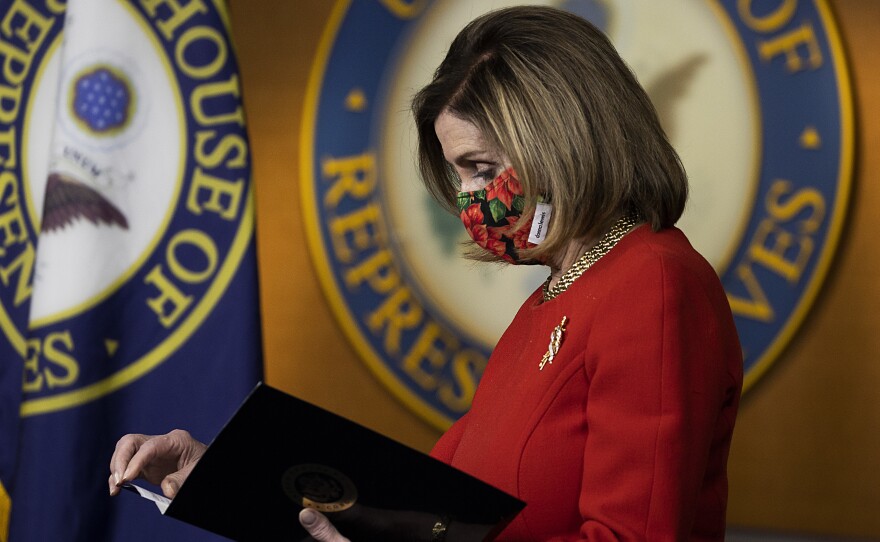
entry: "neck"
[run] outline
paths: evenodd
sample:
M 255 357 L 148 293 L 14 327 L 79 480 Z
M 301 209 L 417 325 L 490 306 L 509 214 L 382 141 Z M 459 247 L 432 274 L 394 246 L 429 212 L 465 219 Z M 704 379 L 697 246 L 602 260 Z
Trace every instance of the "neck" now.
M 549 262 L 551 269 L 551 273 L 547 287 L 549 289 L 553 289 L 563 277 L 576 263 L 583 256 L 591 249 L 603 241 L 603 237 L 615 228 L 622 219 L 618 219 L 620 220 L 606 232 L 593 233 L 584 238 L 575 239 L 568 243 L 566 246 L 553 261 Z M 635 218 L 628 224 L 619 224 L 627 229 L 626 231 L 618 232 L 613 241 L 612 246 L 624 235 L 642 223 Z M 606 247 L 606 250 L 611 247 Z
M 549 263 L 551 270 L 549 288 L 554 287 L 560 279 L 582 255 L 599 242 L 601 236 L 597 235 L 592 235 L 585 238 L 577 239 L 570 241 L 562 251 Z

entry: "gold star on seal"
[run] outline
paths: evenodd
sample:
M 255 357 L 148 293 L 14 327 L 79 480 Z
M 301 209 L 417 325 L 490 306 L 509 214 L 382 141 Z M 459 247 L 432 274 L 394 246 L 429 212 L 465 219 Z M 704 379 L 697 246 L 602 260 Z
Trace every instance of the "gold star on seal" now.
M 818 149 L 821 145 L 821 138 L 816 128 L 812 126 L 808 126 L 801 134 L 799 140 L 801 147 L 808 149 Z
M 346 97 L 345 101 L 345 105 L 348 110 L 356 112 L 360 112 L 366 109 L 367 105 L 367 100 L 363 90 L 356 88 L 350 91 Z

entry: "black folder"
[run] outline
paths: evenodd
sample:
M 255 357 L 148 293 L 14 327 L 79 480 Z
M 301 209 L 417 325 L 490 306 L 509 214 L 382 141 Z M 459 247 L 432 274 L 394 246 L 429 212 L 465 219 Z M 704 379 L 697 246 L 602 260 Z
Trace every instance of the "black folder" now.
M 417 525 L 429 540 L 434 520 L 460 522 L 490 541 L 524 506 L 523 502 L 459 470 L 353 422 L 269 386 L 259 383 L 210 445 L 164 514 L 237 541 L 309 541 L 306 531 L 299 524 L 298 513 L 306 505 L 324 512 L 344 535 L 356 542 L 371 540 L 413 540 L 411 528 Z M 376 522 L 383 524 L 382 531 L 377 531 Z

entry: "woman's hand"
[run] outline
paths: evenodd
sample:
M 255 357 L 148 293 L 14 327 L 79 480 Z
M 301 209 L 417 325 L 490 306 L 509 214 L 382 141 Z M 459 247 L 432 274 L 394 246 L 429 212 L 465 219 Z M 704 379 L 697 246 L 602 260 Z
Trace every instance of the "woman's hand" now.
M 152 436 L 137 434 L 126 435 L 119 440 L 110 462 L 109 490 L 111 496 L 118 494 L 123 483 L 139 478 L 160 486 L 166 497 L 173 498 L 188 475 L 204 453 L 207 446 L 195 439 L 186 431 L 175 430 L 164 435 Z
M 315 510 L 308 508 L 304 508 L 299 515 L 299 520 L 301 524 L 313 539 L 319 542 L 351 542 L 341 535 L 326 516 Z

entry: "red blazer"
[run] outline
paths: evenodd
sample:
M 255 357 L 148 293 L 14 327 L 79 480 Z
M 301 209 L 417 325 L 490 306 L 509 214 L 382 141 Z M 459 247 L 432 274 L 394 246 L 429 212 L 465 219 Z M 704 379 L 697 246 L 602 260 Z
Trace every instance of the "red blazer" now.
M 624 237 L 613 249 L 554 300 L 542 304 L 539 290 L 524 303 L 494 350 L 469 410 L 439 441 L 431 454 L 524 500 L 528 506 L 501 535 L 500 540 L 556 541 L 655 540 L 723 540 L 727 497 L 726 465 L 742 384 L 742 355 L 729 305 L 716 273 L 676 228 L 655 233 L 643 225 Z M 554 361 L 539 371 L 539 363 L 549 346 L 551 332 L 566 315 L 569 320 Z

